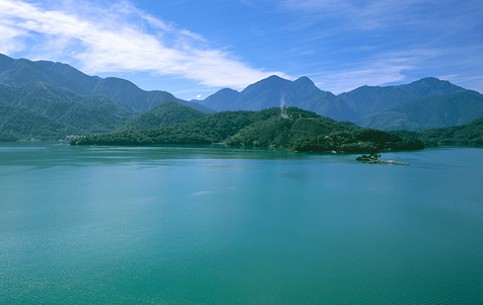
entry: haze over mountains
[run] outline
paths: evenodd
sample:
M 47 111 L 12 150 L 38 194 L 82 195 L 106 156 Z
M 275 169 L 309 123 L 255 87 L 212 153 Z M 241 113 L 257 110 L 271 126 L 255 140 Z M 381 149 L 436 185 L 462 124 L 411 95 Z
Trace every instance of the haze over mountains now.
M 350 121 L 365 127 L 389 130 L 401 129 L 416 130 L 454 126 L 468 123 L 483 116 L 483 95 L 435 78 L 427 78 L 405 85 L 381 87 L 364 86 L 343 94 L 337 95 L 321 90 L 307 77 L 302 77 L 294 81 L 272 76 L 254 83 L 240 92 L 227 88 L 221 90 L 201 101 L 184 101 L 165 91 L 144 91 L 129 81 L 118 78 L 103 78 L 87 75 L 66 64 L 47 61 L 31 61 L 27 59 L 16 59 L 0 54 L 0 134 L 44 139 L 61 138 L 68 134 L 102 133 L 122 129 L 155 128 L 198 118 L 207 113 L 230 110 L 260 110 L 275 107 L 298 107 L 340 121 Z

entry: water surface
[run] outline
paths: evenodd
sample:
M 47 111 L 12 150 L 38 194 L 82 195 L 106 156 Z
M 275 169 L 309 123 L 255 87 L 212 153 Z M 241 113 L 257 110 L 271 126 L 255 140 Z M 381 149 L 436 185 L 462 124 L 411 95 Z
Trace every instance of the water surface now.
M 365 165 L 354 161 L 355 156 L 299 154 L 284 151 L 227 149 L 222 147 L 148 147 L 144 148 L 74 147 L 66 145 L 48 145 L 2 144 L 0 150 L 0 304 L 474 304 L 483 303 L 483 156 L 483 149 L 443 148 L 405 153 L 383 154 L 384 158 L 408 162 L 410 166 Z

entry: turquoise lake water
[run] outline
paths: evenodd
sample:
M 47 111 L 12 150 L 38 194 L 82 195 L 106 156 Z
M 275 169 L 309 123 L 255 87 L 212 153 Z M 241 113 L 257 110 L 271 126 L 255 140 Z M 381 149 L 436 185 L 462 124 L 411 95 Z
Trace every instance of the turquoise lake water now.
M 72 147 L 67 145 L 17 144 L 1 144 L 0 149 L 0 304 L 483 304 L 483 149 L 442 148 L 411 152 L 383 154 L 383 158 L 409 162 L 409 167 L 356 163 L 354 155 L 317 155 L 265 150 L 241 150 L 218 147 L 150 147 L 146 148 Z

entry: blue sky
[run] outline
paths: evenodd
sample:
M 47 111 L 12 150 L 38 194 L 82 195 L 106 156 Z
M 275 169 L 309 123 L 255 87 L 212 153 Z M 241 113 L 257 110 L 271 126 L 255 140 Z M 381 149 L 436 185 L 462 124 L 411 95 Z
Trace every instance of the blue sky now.
M 317 0 L 187 0 L 149 1 L 32 0 L 26 1 L 0 0 L 0 52 L 15 58 L 43 59 L 68 63 L 91 75 L 124 77 L 146 90 L 156 89 L 165 90 L 185 99 L 204 98 L 221 88 L 228 87 L 239 90 L 254 82 L 273 74 L 292 79 L 307 75 L 323 90 L 339 93 L 351 90 L 363 85 L 388 85 L 406 83 L 428 76 L 432 76 L 447 80 L 463 87 L 483 92 L 483 0 L 387 0 L 383 1 Z

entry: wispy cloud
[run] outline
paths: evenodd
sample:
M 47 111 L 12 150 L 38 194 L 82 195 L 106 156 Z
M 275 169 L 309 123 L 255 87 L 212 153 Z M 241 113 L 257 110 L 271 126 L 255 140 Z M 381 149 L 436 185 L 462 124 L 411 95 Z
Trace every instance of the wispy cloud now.
M 483 4 L 480 0 L 410 0 L 406 1 L 390 0 L 385 1 L 371 0 L 364 1 L 342 0 L 280 0 L 277 7 L 291 18 L 290 26 L 286 30 L 301 33 L 310 32 L 310 35 L 304 36 L 304 52 L 313 51 L 326 66 L 320 65 L 309 74 L 320 87 L 337 93 L 351 90 L 362 85 L 385 85 L 395 83 L 412 81 L 419 77 L 432 76 L 440 77 L 451 76 L 453 81 L 463 86 L 482 91 L 483 85 L 481 76 L 481 49 L 483 42 L 481 35 Z
M 416 49 L 418 50 L 409 50 L 398 52 L 391 52 L 356 63 L 351 63 L 350 67 L 341 67 L 334 70 L 327 70 L 309 75 L 321 89 L 330 91 L 337 94 L 349 91 L 361 86 L 366 85 L 374 86 L 391 84 L 407 80 L 406 72 L 416 69 L 422 62 L 430 60 L 440 53 L 434 50 Z
M 293 0 L 282 0 L 279 5 L 283 9 L 291 11 L 299 11 L 311 17 L 304 20 L 326 20 L 331 19 L 336 20 L 337 27 L 341 29 L 349 29 L 371 30 L 386 27 L 406 25 L 416 25 L 428 22 L 427 18 L 435 15 L 439 15 L 442 8 L 446 9 L 451 3 L 454 3 L 455 10 L 461 12 L 468 6 L 473 7 L 478 6 L 478 0 L 466 0 L 463 6 L 461 1 L 453 0 L 408 0 L 404 1 L 396 0 L 388 0 L 384 1 L 374 0 L 363 1 L 343 0 L 307 0 L 303 1 Z M 454 12 L 446 12 L 447 15 L 453 15 Z M 428 8 L 433 12 L 428 14 Z M 472 13 L 470 8 L 467 13 Z
M 285 75 L 276 71 L 265 71 L 252 67 L 224 50 L 211 47 L 202 36 L 164 21 L 136 8 L 130 2 L 121 2 L 112 6 L 98 5 L 92 2 L 70 0 L 46 3 L 1 0 L 0 5 L 0 52 L 13 55 L 18 52 L 27 53 L 30 58 L 56 60 L 70 63 L 89 73 L 141 71 L 190 79 L 207 86 L 240 88 L 272 74 Z

